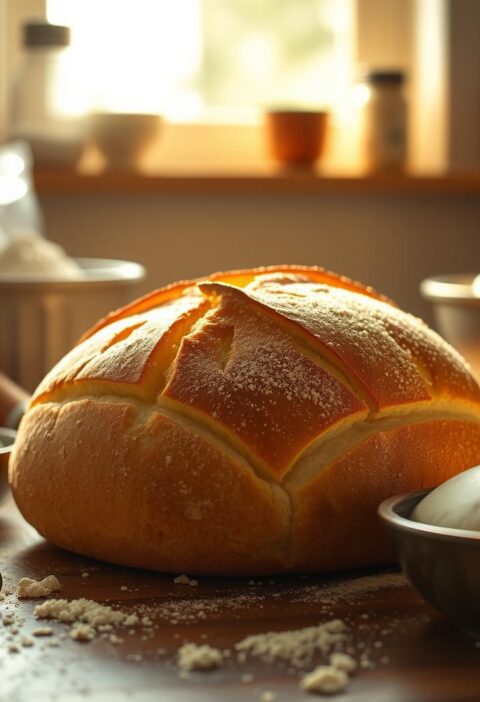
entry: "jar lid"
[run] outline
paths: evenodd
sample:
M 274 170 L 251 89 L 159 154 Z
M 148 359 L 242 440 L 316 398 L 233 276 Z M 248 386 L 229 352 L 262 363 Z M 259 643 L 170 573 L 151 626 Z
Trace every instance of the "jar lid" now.
M 368 72 L 366 78 L 367 82 L 374 85 L 383 84 L 400 85 L 404 83 L 405 79 L 405 73 L 400 70 L 373 70 Z
M 29 47 L 36 47 L 43 46 L 58 47 L 70 45 L 70 27 L 61 25 L 56 25 L 40 21 L 28 22 L 23 25 L 23 38 L 24 46 Z

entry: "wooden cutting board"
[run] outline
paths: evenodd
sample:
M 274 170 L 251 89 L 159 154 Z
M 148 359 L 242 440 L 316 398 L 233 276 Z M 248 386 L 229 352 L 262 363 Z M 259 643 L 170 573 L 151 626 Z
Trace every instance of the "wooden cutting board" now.
M 373 570 L 333 576 L 255 578 L 254 584 L 245 579 L 198 578 L 198 587 L 174 584 L 172 576 L 114 567 L 71 554 L 48 545 L 22 519 L 11 501 L 0 506 L 0 566 L 7 592 L 23 576 L 39 579 L 54 573 L 62 583 L 61 598 L 90 598 L 128 612 L 137 612 L 152 619 L 153 627 L 136 626 L 117 632 L 123 643 L 115 644 L 100 636 L 86 644 L 64 637 L 68 626 L 52 622 L 55 637 L 37 638 L 30 635 L 39 624 L 32 613 L 37 600 L 19 600 L 10 593 L 0 603 L 0 615 L 14 615 L 15 625 L 0 624 L 0 702 L 71 700 L 102 702 L 130 700 L 137 702 L 238 702 L 260 700 L 265 690 L 275 692 L 277 702 L 315 699 L 299 689 L 299 674 L 277 664 L 250 659 L 241 664 L 233 654 L 220 669 L 180 678 L 175 655 L 182 642 L 191 641 L 230 650 L 245 635 L 276 630 L 296 629 L 339 618 L 349 624 L 350 646 L 356 658 L 371 661 L 371 667 L 361 670 L 352 678 L 347 691 L 333 698 L 339 702 L 457 702 L 480 700 L 480 648 L 424 602 L 395 570 Z M 34 639 L 34 646 L 25 648 L 21 646 L 22 635 Z M 11 653 L 8 647 L 16 642 L 20 651 Z

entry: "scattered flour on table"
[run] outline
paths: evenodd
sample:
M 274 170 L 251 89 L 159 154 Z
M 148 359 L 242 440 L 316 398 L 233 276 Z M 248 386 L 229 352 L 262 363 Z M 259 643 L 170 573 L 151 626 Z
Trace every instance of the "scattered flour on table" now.
M 104 625 L 124 625 L 126 626 L 138 624 L 139 620 L 138 616 L 134 614 L 127 614 L 119 610 L 115 610 L 109 606 L 100 604 L 95 601 L 82 598 L 70 601 L 63 599 L 52 599 L 40 604 L 35 607 L 34 612 L 37 619 L 51 619 L 66 623 L 80 622 L 88 624 L 95 628 Z
M 383 573 L 378 575 L 364 576 L 336 582 L 324 585 L 306 585 L 299 591 L 297 601 L 307 603 L 312 603 L 321 601 L 334 603 L 338 601 L 354 599 L 359 596 L 377 592 L 384 589 L 400 588 L 407 586 L 408 582 L 404 575 L 400 573 Z
M 172 624 L 185 623 L 192 623 L 210 620 L 226 611 L 239 612 L 263 608 L 263 603 L 268 597 L 264 591 L 260 592 L 252 586 L 264 585 L 262 581 L 256 582 L 252 580 L 248 583 L 253 587 L 246 593 L 232 595 L 228 592 L 214 596 L 200 597 L 171 598 L 157 606 L 155 610 L 156 616 Z M 407 581 L 403 575 L 398 573 L 381 573 L 377 575 L 366 576 L 324 584 L 304 584 L 286 588 L 282 591 L 271 593 L 272 598 L 280 600 L 284 596 L 293 604 L 297 603 L 308 604 L 334 604 L 341 601 L 350 601 L 358 597 L 383 590 L 403 587 L 407 585 Z
M 266 599 L 264 595 L 260 595 L 248 593 L 236 595 L 227 594 L 207 597 L 197 597 L 173 598 L 162 603 L 155 608 L 156 616 L 172 624 L 201 622 L 212 619 L 226 611 L 242 611 L 252 608 L 262 608 L 262 601 Z
M 65 624 L 70 628 L 56 639 L 51 636 L 56 632 L 50 626 L 38 627 L 29 633 L 31 637 L 44 636 L 57 647 L 60 639 L 70 638 L 78 642 L 90 642 L 97 636 L 117 646 L 125 641 L 117 635 L 119 627 L 126 633 L 133 634 L 136 626 L 143 627 L 143 641 L 153 635 L 155 625 L 151 615 L 172 625 L 213 620 L 227 611 L 238 617 L 262 608 L 269 597 L 280 598 L 295 607 L 296 603 L 315 605 L 317 613 L 328 614 L 337 602 L 354 602 L 363 596 L 383 590 L 403 587 L 408 583 L 400 573 L 379 573 L 372 575 L 321 583 L 283 580 L 273 593 L 264 587 L 265 581 L 250 581 L 248 591 L 234 589 L 217 590 L 211 594 L 198 597 L 191 591 L 199 583 L 185 574 L 174 578 L 174 584 L 190 586 L 181 590 L 177 589 L 163 602 L 151 606 L 139 605 L 133 614 L 84 598 L 72 600 L 60 599 L 49 599 L 37 604 L 34 609 L 36 619 L 51 620 Z M 357 668 L 366 669 L 372 666 L 364 643 L 353 646 L 347 625 L 337 618 L 316 625 L 290 631 L 272 631 L 248 636 L 237 642 L 231 650 L 220 650 L 205 643 L 184 642 L 178 651 L 177 665 L 181 677 L 188 677 L 192 671 L 207 671 L 227 664 L 233 653 L 240 665 L 253 658 L 287 667 L 290 673 L 304 674 L 299 683 L 304 691 L 319 694 L 335 694 L 345 689 L 350 676 Z M 61 587 L 56 577 L 51 576 L 40 581 L 23 578 L 19 581 L 16 591 L 17 597 L 45 597 Z M 34 644 L 34 639 L 22 635 L 18 628 L 22 620 L 14 613 L 6 613 L 0 619 L 9 632 L 6 642 L 8 651 L 13 654 Z M 264 702 L 273 702 L 275 695 L 272 691 L 264 691 L 259 698 Z M 245 672 L 241 677 L 242 682 L 251 682 L 254 676 Z M 143 657 L 131 653 L 128 658 L 140 663 Z M 368 622 L 359 625 L 359 630 L 371 628 Z M 375 641 L 372 648 L 379 648 L 380 644 Z M 367 620 L 369 615 L 365 613 L 360 618 Z M 18 640 L 13 638 L 18 633 Z
M 249 636 L 234 645 L 238 653 L 252 656 L 268 662 L 282 661 L 296 668 L 302 668 L 309 665 L 314 655 L 319 652 L 326 654 L 337 644 L 345 642 L 347 638 L 347 627 L 341 620 L 337 619 L 325 623 L 296 630 L 263 633 Z
M 311 664 L 314 656 L 319 653 L 326 655 L 330 654 L 330 665 L 320 665 L 302 677 L 299 685 L 304 691 L 322 694 L 335 694 L 345 690 L 349 681 L 349 673 L 353 673 L 357 668 L 357 662 L 349 655 L 337 650 L 339 645 L 345 645 L 348 639 L 348 627 L 338 618 L 318 625 L 295 630 L 263 633 L 249 636 L 236 643 L 234 647 L 240 663 L 245 663 L 247 655 L 269 663 L 280 662 L 297 669 L 303 669 Z M 207 670 L 221 666 L 226 656 L 224 652 L 206 645 L 198 645 L 194 643 L 185 643 L 178 652 L 178 665 L 181 675 L 194 670 Z M 275 700 L 274 694 L 267 691 L 261 695 L 261 700 Z M 241 682 L 252 682 L 253 676 L 246 674 L 241 677 Z

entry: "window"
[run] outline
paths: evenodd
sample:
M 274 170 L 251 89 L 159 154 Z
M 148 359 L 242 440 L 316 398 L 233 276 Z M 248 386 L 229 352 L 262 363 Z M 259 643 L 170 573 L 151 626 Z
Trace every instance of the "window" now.
M 240 122 L 252 120 L 263 106 L 332 106 L 342 100 L 351 82 L 353 44 L 352 33 L 353 0 L 148 0 L 47 0 L 48 21 L 71 25 L 77 65 L 81 66 L 81 79 L 89 85 L 94 108 L 121 111 L 152 111 L 165 114 L 171 121 L 203 121 Z

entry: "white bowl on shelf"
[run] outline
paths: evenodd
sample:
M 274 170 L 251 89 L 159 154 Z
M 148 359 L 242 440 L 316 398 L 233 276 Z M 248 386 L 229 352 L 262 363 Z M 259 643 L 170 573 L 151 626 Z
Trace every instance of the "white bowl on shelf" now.
M 103 158 L 107 168 L 123 170 L 134 170 L 138 169 L 145 154 L 159 136 L 163 118 L 156 114 L 140 113 L 122 113 L 96 112 L 89 116 L 87 126 L 88 138 Z

